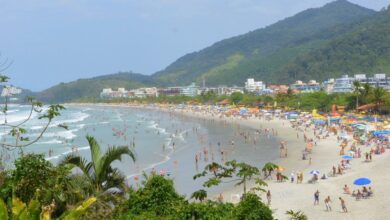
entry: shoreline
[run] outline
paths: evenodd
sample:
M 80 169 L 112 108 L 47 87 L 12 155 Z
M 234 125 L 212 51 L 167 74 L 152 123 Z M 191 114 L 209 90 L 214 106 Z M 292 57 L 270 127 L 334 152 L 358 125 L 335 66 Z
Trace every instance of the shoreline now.
M 289 177 L 291 172 L 302 172 L 304 176 L 304 180 L 302 184 L 290 183 L 289 180 L 287 182 L 279 183 L 274 180 L 267 180 L 268 188 L 272 195 L 271 208 L 274 212 L 275 219 L 287 219 L 285 213 L 287 210 L 302 211 L 307 215 L 309 219 L 386 219 L 390 211 L 386 211 L 385 206 L 386 202 L 390 201 L 386 196 L 390 191 L 385 183 L 390 180 L 385 174 L 390 172 L 390 163 L 387 159 L 389 154 L 388 150 L 383 154 L 378 156 L 374 155 L 374 162 L 368 163 L 362 162 L 362 158 L 357 158 L 352 160 L 352 168 L 342 175 L 335 177 L 330 177 L 315 184 L 309 184 L 307 181 L 309 176 L 308 172 L 313 169 L 320 170 L 322 174 L 331 171 L 332 166 L 336 166 L 341 160 L 339 153 L 340 148 L 336 136 L 332 134 L 326 139 L 321 139 L 313 149 L 312 153 L 308 156 L 312 158 L 310 165 L 308 160 L 302 160 L 302 151 L 305 147 L 305 143 L 302 139 L 304 131 L 298 131 L 290 126 L 289 120 L 273 119 L 269 121 L 259 118 L 238 119 L 234 118 L 220 118 L 215 115 L 202 112 L 185 111 L 177 109 L 173 111 L 170 109 L 154 108 L 152 109 L 170 112 L 187 116 L 209 120 L 223 120 L 229 123 L 234 123 L 255 129 L 274 128 L 278 133 L 278 137 L 287 143 L 288 153 L 288 157 L 270 161 L 285 168 L 283 174 Z M 361 201 L 357 201 L 349 195 L 343 194 L 342 187 L 346 184 L 352 189 L 356 189 L 359 187 L 353 185 L 353 180 L 362 176 L 370 178 L 373 182 L 374 197 Z M 70 103 L 65 105 L 92 107 L 117 107 L 148 108 L 143 105 L 113 104 L 76 104 Z M 237 195 L 242 195 L 242 188 L 234 187 L 223 192 L 224 201 L 231 202 L 236 202 Z M 327 213 L 323 199 L 329 195 L 332 200 L 331 204 L 334 211 Z M 316 190 L 320 190 L 320 206 L 313 206 L 313 195 Z M 346 213 L 342 213 L 338 197 L 342 197 L 345 201 L 350 212 Z M 306 135 L 311 138 L 313 134 L 314 129 L 310 128 L 306 131 Z M 266 202 L 265 193 L 261 193 L 262 200 Z M 365 153 L 369 148 L 364 146 L 360 146 Z M 217 196 L 215 195 L 209 195 L 210 200 Z M 296 137 L 298 132 L 299 138 Z

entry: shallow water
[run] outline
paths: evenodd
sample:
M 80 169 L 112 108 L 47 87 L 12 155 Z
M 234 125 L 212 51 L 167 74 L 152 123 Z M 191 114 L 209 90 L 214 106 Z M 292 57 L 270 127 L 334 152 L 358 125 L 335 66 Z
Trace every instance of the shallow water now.
M 149 172 L 153 170 L 167 174 L 173 179 L 178 191 L 189 196 L 194 191 L 202 188 L 202 181 L 206 179 L 193 180 L 193 175 L 202 170 L 205 165 L 213 161 L 220 163 L 228 160 L 235 159 L 240 162 L 242 161 L 260 167 L 265 163 L 278 157 L 278 140 L 274 137 L 260 133 L 256 133 L 254 129 L 212 120 L 206 120 L 182 116 L 159 111 L 118 107 L 68 107 L 52 124 L 39 142 L 26 148 L 25 152 L 45 153 L 46 158 L 56 164 L 64 156 L 71 153 L 76 149 L 78 154 L 90 159 L 89 147 L 85 138 L 87 134 L 95 137 L 104 150 L 113 145 L 126 145 L 135 151 L 137 158 L 135 163 L 127 156 L 120 162 L 114 164 L 127 176 L 129 184 L 136 187 L 140 182 L 140 176 L 143 171 Z M 35 114 L 32 120 L 26 125 L 30 139 L 37 137 L 44 125 L 43 120 L 38 120 L 39 114 Z M 8 123 L 16 123 L 28 114 L 28 106 L 12 107 L 7 118 Z M 230 183 L 207 190 L 212 194 L 227 187 L 232 187 L 235 183 Z M 18 155 L 16 150 L 11 152 L 3 150 L 3 154 L 9 154 L 8 158 L 3 156 L 3 160 L 10 161 Z M 10 141 L 12 137 L 3 134 L 8 132 L 6 128 L 2 127 L 2 141 Z M 195 154 L 201 154 L 197 169 L 195 161 Z M 61 123 L 68 125 L 68 131 L 58 127 Z M 204 152 L 206 149 L 208 157 L 206 161 Z M 246 142 L 243 133 L 248 137 Z M 220 152 L 224 151 L 224 157 Z

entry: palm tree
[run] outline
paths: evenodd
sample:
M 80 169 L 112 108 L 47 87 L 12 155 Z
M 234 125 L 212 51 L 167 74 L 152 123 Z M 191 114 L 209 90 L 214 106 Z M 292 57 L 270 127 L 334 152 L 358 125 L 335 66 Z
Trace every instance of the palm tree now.
M 362 94 L 362 98 L 367 102 L 366 100 L 369 95 L 370 94 L 372 90 L 372 86 L 370 84 L 366 83 L 364 84 L 363 85 Z
M 286 216 L 287 214 L 290 218 L 290 220 L 307 220 L 308 218 L 302 211 L 298 211 L 296 212 L 292 210 L 288 210 L 290 211 L 286 211 Z
M 205 199 L 207 198 L 207 192 L 205 190 L 201 189 L 201 190 L 196 191 L 192 193 L 191 198 L 193 198 L 200 201 L 201 202 Z
M 60 163 L 60 165 L 65 165 L 67 164 L 76 167 L 80 169 L 87 180 L 87 184 L 91 185 L 93 194 L 98 194 L 106 192 L 111 189 L 118 189 L 123 192 L 125 188 L 125 178 L 118 169 L 111 166 L 112 163 L 117 160 L 121 161 L 122 155 L 127 155 L 131 157 L 134 162 L 135 160 L 135 155 L 127 146 L 111 147 L 103 154 L 99 145 L 94 137 L 87 135 L 87 139 L 90 147 L 91 157 L 91 161 L 88 163 L 86 159 L 74 154 L 69 155 L 64 158 Z
M 373 91 L 373 100 L 375 103 L 378 109 L 378 111 L 379 113 L 381 109 L 381 105 L 384 101 L 384 99 L 386 91 L 381 87 L 376 87 Z
M 359 105 L 359 96 L 360 96 L 362 92 L 361 83 L 358 81 L 353 81 L 353 93 L 355 94 L 356 98 L 356 110 L 358 109 Z

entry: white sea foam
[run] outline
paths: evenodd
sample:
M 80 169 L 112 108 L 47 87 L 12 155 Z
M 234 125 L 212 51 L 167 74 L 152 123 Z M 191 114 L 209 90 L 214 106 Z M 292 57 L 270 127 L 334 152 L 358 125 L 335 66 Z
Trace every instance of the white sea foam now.
M 61 141 L 56 139 L 53 139 L 48 141 L 37 142 L 40 144 L 60 144 L 64 142 Z
M 53 160 L 58 159 L 63 156 L 65 156 L 74 152 L 69 148 L 70 150 L 64 152 L 60 154 L 54 155 L 55 156 L 44 158 L 47 160 Z M 90 148 L 89 146 L 85 146 L 83 147 L 79 147 L 78 146 L 77 151 L 89 150 Z
M 64 131 L 54 132 L 45 133 L 44 136 L 45 137 L 61 137 L 65 139 L 68 139 L 69 140 L 74 138 L 78 136 L 74 134 L 74 133 L 78 131 L 78 129 L 74 129 L 72 130 L 68 130 Z
M 142 169 L 142 172 L 140 172 L 132 174 L 126 176 L 127 179 L 131 179 L 129 178 L 136 176 L 141 175 L 143 171 L 145 171 L 155 168 L 155 167 L 163 164 L 167 162 L 171 159 L 168 155 L 161 155 L 165 157 L 164 158 L 162 161 L 155 163 L 151 164 L 148 166 Z
M 55 127 L 62 124 L 70 124 L 79 122 L 83 121 L 90 116 L 89 114 L 81 112 L 77 112 L 77 113 L 71 115 L 72 118 L 70 119 L 60 120 L 56 121 L 49 126 L 51 127 Z

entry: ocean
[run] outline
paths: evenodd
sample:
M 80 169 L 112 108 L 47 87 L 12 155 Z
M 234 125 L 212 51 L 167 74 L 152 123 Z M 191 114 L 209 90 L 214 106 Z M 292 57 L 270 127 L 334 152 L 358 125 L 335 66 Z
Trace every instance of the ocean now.
M 265 163 L 278 158 L 279 152 L 278 138 L 263 132 L 264 128 L 259 124 L 258 128 L 250 128 L 215 120 L 207 120 L 159 111 L 158 110 L 117 107 L 88 106 L 84 107 L 76 106 L 67 106 L 66 110 L 62 111 L 60 116 L 54 119 L 49 128 L 38 142 L 24 149 L 24 153 L 39 153 L 44 154 L 46 159 L 56 164 L 66 155 L 76 153 L 90 160 L 90 153 L 86 135 L 94 136 L 104 151 L 111 146 L 127 146 L 135 152 L 137 161 L 133 162 L 127 155 L 113 164 L 123 172 L 127 178 L 128 184 L 138 188 L 141 182 L 143 170 L 147 173 L 153 171 L 167 175 L 174 180 L 175 186 L 179 193 L 190 196 L 192 192 L 202 188 L 203 179 L 192 180 L 195 174 L 202 171 L 205 165 L 212 162 L 222 163 L 233 159 L 260 167 Z M 16 124 L 28 116 L 30 106 L 16 105 L 10 107 L 7 116 L 0 114 L 0 119 L 3 123 L 6 116 L 8 124 Z M 23 127 L 27 129 L 27 136 L 32 140 L 38 136 L 46 122 L 38 119 L 40 114 L 35 113 L 28 123 Z M 18 150 L 9 150 L 1 149 L 2 160 L 6 166 L 11 167 L 11 161 L 18 156 Z M 0 132 L 2 142 L 11 142 L 15 140 L 8 134 L 10 130 L 2 125 Z M 219 193 L 228 187 L 233 187 L 234 181 L 206 190 L 211 194 Z M 68 126 L 67 130 L 57 126 L 64 124 Z M 198 164 L 194 161 L 198 154 Z

